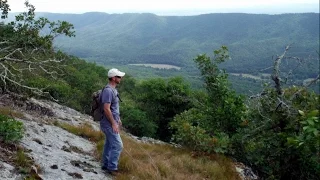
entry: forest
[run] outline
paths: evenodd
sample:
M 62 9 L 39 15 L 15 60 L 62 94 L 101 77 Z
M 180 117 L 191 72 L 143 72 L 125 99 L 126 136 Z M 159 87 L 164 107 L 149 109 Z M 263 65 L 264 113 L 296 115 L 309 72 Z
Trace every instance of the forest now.
M 229 72 L 231 64 L 236 68 L 240 63 L 230 63 L 232 54 L 236 51 L 231 44 L 226 46 L 217 41 L 212 44 L 202 44 L 208 49 L 193 57 L 191 53 L 184 59 L 189 59 L 185 66 L 197 69 L 194 77 L 201 83 L 200 88 L 192 88 L 189 81 L 180 75 L 164 78 L 158 77 L 138 79 L 129 74 L 125 76 L 119 87 L 122 101 L 121 108 L 123 125 L 131 133 L 138 136 L 147 136 L 169 142 L 175 142 L 196 152 L 207 154 L 224 154 L 244 163 L 253 168 L 262 179 L 318 179 L 320 175 L 320 162 L 319 153 L 320 149 L 319 94 L 308 87 L 319 84 L 319 72 L 313 69 L 309 70 L 314 78 L 306 84 L 295 84 L 291 83 L 294 74 L 307 70 L 303 66 L 294 68 L 292 72 L 286 72 L 292 67 L 292 63 L 302 64 L 298 61 L 311 50 L 306 51 L 292 47 L 300 47 L 290 44 L 286 44 L 286 40 L 278 39 L 278 44 L 270 48 L 270 56 L 274 55 L 271 64 L 269 80 L 265 84 L 256 83 L 263 88 L 257 90 L 256 94 L 249 96 L 236 92 L 231 85 Z M 68 43 L 67 36 L 71 43 L 86 46 L 87 39 L 82 43 L 76 43 L 71 39 L 76 35 L 77 29 L 74 25 L 57 15 L 53 21 L 47 17 L 40 17 L 35 15 L 35 7 L 26 1 L 27 12 L 16 15 L 14 21 L 3 21 L 0 25 L 0 80 L 1 93 L 15 93 L 30 97 L 49 99 L 71 107 L 81 112 L 90 113 L 91 94 L 100 89 L 107 83 L 107 69 L 102 62 L 93 62 L 76 53 L 71 55 L 54 45 L 57 38 L 63 39 L 64 43 Z M 2 19 L 6 19 L 10 10 L 8 2 L 1 0 Z M 291 16 L 307 23 L 304 19 L 308 19 L 319 14 L 296 14 Z M 130 57 L 130 53 L 118 48 L 111 48 L 106 51 L 95 49 L 101 53 L 111 53 L 115 49 L 122 51 L 126 55 Z M 198 26 L 197 31 L 192 33 L 202 33 L 202 22 L 193 21 L 190 26 Z M 121 15 L 113 15 L 128 21 L 135 17 L 130 14 Z M 307 30 L 316 33 L 318 27 L 314 26 Z M 134 15 L 154 19 L 154 15 Z M 315 62 L 319 62 L 319 52 L 315 52 Z M 309 40 L 311 44 L 319 46 L 319 41 Z M 200 18 L 211 19 L 211 15 L 205 15 Z M 191 29 L 186 28 L 182 33 L 190 33 Z M 73 52 L 77 49 L 82 52 L 81 47 L 74 46 Z M 157 21 L 165 22 L 164 18 L 157 17 Z M 169 20 L 183 19 L 188 17 L 177 17 Z M 278 55 L 273 54 L 272 49 L 277 49 Z M 280 15 L 276 18 L 287 17 L 291 15 Z M 109 61 L 114 66 L 119 61 Z M 223 15 L 216 15 L 217 21 Z M 99 58 L 104 54 L 95 53 Z M 177 55 L 177 50 L 169 53 Z M 100 17 L 105 14 L 92 14 Z M 109 21 L 114 21 L 110 14 Z M 141 22 L 141 26 L 149 25 Z M 176 70 L 170 70 L 174 73 L 178 74 Z M 175 65 L 181 66 L 182 61 Z M 272 18 L 266 15 L 265 19 Z M 241 65 L 239 69 L 243 73 Z
M 41 15 L 53 20 L 63 19 L 73 24 L 76 30 L 76 38 L 69 38 L 59 37 L 55 40 L 55 44 L 66 52 L 81 58 L 104 65 L 124 65 L 136 63 L 155 63 L 175 65 L 180 67 L 188 72 L 197 70 L 192 59 L 200 54 L 212 54 L 213 50 L 225 45 L 229 48 L 232 61 L 225 63 L 221 66 L 231 73 L 255 73 L 272 65 L 272 56 L 279 55 L 287 44 L 293 44 L 287 56 L 298 57 L 304 57 L 304 61 L 308 62 L 295 72 L 302 78 L 313 77 L 317 74 L 317 70 L 311 67 L 318 64 L 316 59 L 319 42 L 315 40 L 319 38 L 319 13 L 282 14 L 278 15 L 234 13 L 216 14 L 207 14 L 195 16 L 159 16 L 147 13 L 137 14 L 133 13 L 119 14 L 96 13 L 92 12 L 83 14 L 70 14 L 42 13 Z M 292 61 L 288 66 L 295 67 L 296 63 Z M 261 72 L 271 73 L 270 69 Z
M 238 94 L 252 95 L 262 90 L 260 84 L 265 82 L 261 77 L 272 72 L 273 59 L 281 53 L 287 44 L 291 45 L 284 62 L 288 73 L 294 69 L 295 73 L 290 76 L 292 83 L 301 85 L 310 78 L 314 78 L 318 75 L 319 64 L 317 52 L 319 48 L 319 23 L 319 13 L 281 14 L 277 15 L 236 13 L 208 14 L 193 16 L 158 16 L 153 14 L 143 13 L 110 14 L 93 12 L 83 14 L 73 14 L 41 13 L 41 16 L 54 20 L 64 19 L 74 25 L 76 32 L 76 37 L 68 38 L 60 36 L 55 39 L 54 44 L 66 53 L 76 56 L 89 62 L 95 62 L 108 68 L 116 67 L 124 69 L 136 79 L 146 79 L 151 77 L 169 78 L 175 76 L 181 76 L 191 82 L 191 86 L 196 89 L 201 87 L 201 82 L 197 77 L 201 76 L 192 59 L 201 54 L 211 55 L 214 49 L 218 49 L 223 45 L 229 48 L 230 60 L 218 66 L 228 71 L 230 82 Z M 179 67 L 179 70 L 171 69 L 167 71 L 133 66 L 129 64 L 148 64 L 173 65 Z M 242 74 L 256 77 L 248 78 L 238 77 L 233 74 Z M 319 89 L 312 86 L 313 90 Z

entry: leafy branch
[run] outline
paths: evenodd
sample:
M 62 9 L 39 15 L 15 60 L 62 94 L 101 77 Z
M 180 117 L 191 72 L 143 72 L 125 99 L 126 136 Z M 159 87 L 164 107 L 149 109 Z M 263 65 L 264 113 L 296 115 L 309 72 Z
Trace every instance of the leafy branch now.
M 10 10 L 9 5 L 7 1 L 8 0 L 0 0 L 0 10 L 2 11 L 1 18 L 2 19 L 8 18 L 7 17 L 8 13 Z
M 17 91 L 17 89 L 23 89 L 28 90 L 34 94 L 41 96 L 49 96 L 49 98 L 56 101 L 48 92 L 44 92 L 46 88 L 40 88 L 29 86 L 26 84 L 25 80 L 31 77 L 45 77 L 55 79 L 57 79 L 59 75 L 63 74 L 63 65 L 66 60 L 66 56 L 61 53 L 54 50 L 53 43 L 54 38 L 60 35 L 64 35 L 70 37 L 75 36 L 73 29 L 73 25 L 64 21 L 52 22 L 47 19 L 42 17 L 37 20 L 35 18 L 35 7 L 25 0 L 25 6 L 29 10 L 16 16 L 16 20 L 4 25 L 0 25 L 1 32 L 0 37 L 0 83 L 2 90 L 7 92 L 12 91 Z M 42 35 L 45 28 L 50 30 L 49 34 Z M 1 8 L 4 7 L 1 3 Z

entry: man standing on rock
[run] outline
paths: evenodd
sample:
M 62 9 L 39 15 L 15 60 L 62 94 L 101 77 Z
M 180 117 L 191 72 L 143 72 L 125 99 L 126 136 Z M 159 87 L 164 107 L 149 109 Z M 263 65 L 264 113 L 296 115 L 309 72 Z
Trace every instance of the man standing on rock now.
M 118 70 L 118 69 L 113 68 L 108 71 L 108 76 L 109 82 L 103 90 L 101 94 L 101 101 L 103 112 L 103 117 L 100 123 L 101 130 L 102 130 L 106 137 L 103 151 L 102 164 L 102 169 L 106 171 L 110 174 L 115 176 L 118 172 L 118 165 L 120 154 L 123 148 L 123 144 L 119 133 L 120 131 L 120 127 L 122 124 L 120 119 L 119 104 L 119 100 L 121 101 L 118 94 L 116 87 L 120 82 L 125 73 Z

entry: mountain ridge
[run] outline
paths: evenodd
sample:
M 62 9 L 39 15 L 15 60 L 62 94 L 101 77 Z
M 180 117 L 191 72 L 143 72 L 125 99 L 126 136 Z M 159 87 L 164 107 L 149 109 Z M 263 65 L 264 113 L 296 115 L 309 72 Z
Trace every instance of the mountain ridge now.
M 316 51 L 319 47 L 319 13 L 297 13 L 273 15 L 236 13 L 222 13 L 206 14 L 194 16 L 159 16 L 149 13 L 132 13 L 118 14 L 96 13 L 74 14 L 61 14 L 52 13 L 40 15 L 55 20 L 65 20 L 74 24 L 76 32 L 76 38 L 58 38 L 56 41 L 56 46 L 71 54 L 90 61 L 105 65 L 119 64 L 123 65 L 135 63 L 157 63 L 174 65 L 189 68 L 194 66 L 192 59 L 198 55 L 203 53 L 212 54 L 212 50 L 219 48 L 222 45 L 229 47 L 232 62 L 227 62 L 224 67 L 233 72 L 251 73 L 248 68 L 256 70 L 266 68 L 272 64 L 272 56 L 279 54 L 287 44 L 292 44 L 291 56 L 301 57 L 316 56 Z M 311 60 L 311 66 L 318 67 L 316 60 Z M 318 70 L 310 69 L 313 73 Z

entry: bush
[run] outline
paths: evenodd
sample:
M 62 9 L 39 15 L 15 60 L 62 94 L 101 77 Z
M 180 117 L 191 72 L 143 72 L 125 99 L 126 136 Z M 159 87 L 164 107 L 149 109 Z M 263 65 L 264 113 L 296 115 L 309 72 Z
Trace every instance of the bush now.
M 228 50 L 224 45 L 221 49 L 214 51 L 214 55 L 213 59 L 205 55 L 200 55 L 194 60 L 197 64 L 202 76 L 206 90 L 205 94 L 200 92 L 195 94 L 192 100 L 194 104 L 194 108 L 175 117 L 173 123 L 170 124 L 174 132 L 173 140 L 183 144 L 195 150 L 208 152 L 225 153 L 230 153 L 230 148 L 231 143 L 230 138 L 236 134 L 238 129 L 241 128 L 241 123 L 244 116 L 245 108 L 242 97 L 235 94 L 235 92 L 231 89 L 227 78 L 228 76 L 224 70 L 219 69 L 218 65 L 228 59 Z
M 245 111 L 245 107 L 243 101 L 243 97 L 236 95 L 235 91 L 231 89 L 228 79 L 228 75 L 224 70 L 220 69 L 218 65 L 224 62 L 229 59 L 228 51 L 227 47 L 223 46 L 219 49 L 214 51 L 214 56 L 215 57 L 211 58 L 206 55 L 200 55 L 194 60 L 197 64 L 202 76 L 206 90 L 208 94 L 208 98 L 203 103 L 202 107 L 198 107 L 204 111 L 208 114 L 210 118 L 206 119 L 206 124 L 208 129 L 211 133 L 220 132 L 224 132 L 231 136 L 236 134 L 237 130 L 240 126 Z
M 189 98 L 190 90 L 189 84 L 184 81 L 181 77 L 174 77 L 167 80 L 161 79 L 152 79 L 143 81 L 139 84 L 136 87 L 133 98 L 137 108 L 142 111 L 146 113 L 146 118 L 156 124 L 156 138 L 164 141 L 168 141 L 171 139 L 172 133 L 169 129 L 169 123 L 173 120 L 174 116 L 190 108 L 191 102 Z
M 280 103 L 277 94 L 275 90 L 267 90 L 265 95 L 258 99 L 252 100 L 249 105 L 248 119 L 247 126 L 239 132 L 237 140 L 238 144 L 234 143 L 236 150 L 236 156 L 241 160 L 251 165 L 259 172 L 261 177 L 268 179 L 318 179 L 320 172 L 319 160 L 320 144 L 319 130 L 320 131 L 319 115 L 318 111 L 319 107 L 318 95 L 309 92 L 305 89 L 294 87 L 285 89 Z
M 189 148 L 196 151 L 206 152 L 211 153 L 211 152 L 222 153 L 226 153 L 229 148 L 229 136 L 224 133 L 218 133 L 214 135 L 210 135 L 206 129 L 207 129 L 206 125 L 199 120 L 205 119 L 205 115 L 196 109 L 191 109 L 186 111 L 175 117 L 173 122 L 170 123 L 171 128 L 175 130 L 172 140 Z
M 22 122 L 17 121 L 4 115 L 1 115 L 0 113 L 0 139 L 7 143 L 19 141 L 23 136 L 23 126 Z
M 148 120 L 148 119 L 145 112 L 142 111 L 133 107 L 124 106 L 121 114 L 122 118 L 123 125 L 127 130 L 128 128 L 129 132 L 136 136 L 143 137 L 141 136 L 153 137 L 155 136 L 156 130 L 156 124 L 152 121 Z

